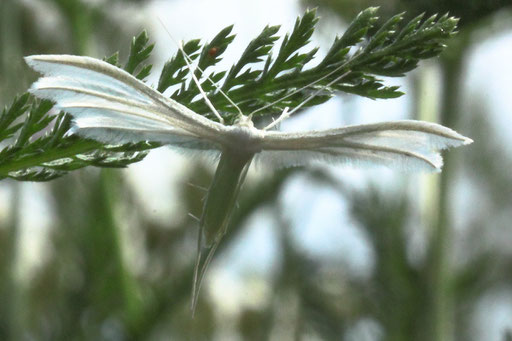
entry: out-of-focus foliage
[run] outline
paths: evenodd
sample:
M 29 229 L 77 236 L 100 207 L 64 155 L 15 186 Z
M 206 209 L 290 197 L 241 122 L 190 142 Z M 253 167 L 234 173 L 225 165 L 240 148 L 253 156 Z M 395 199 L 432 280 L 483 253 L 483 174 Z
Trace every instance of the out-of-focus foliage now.
M 382 12 L 384 18 L 388 17 L 398 12 L 405 11 L 408 16 L 412 17 L 421 13 L 448 13 L 459 18 L 461 27 L 468 25 L 476 25 L 478 21 L 503 9 L 510 8 L 512 4 L 511 0 L 491 0 L 493 1 L 482 0 L 388 0 L 302 0 L 306 5 L 315 6 L 319 6 L 324 10 L 328 9 L 347 20 L 360 11 L 369 6 L 379 6 Z
M 457 241 L 453 225 L 456 215 L 464 216 L 469 212 L 453 211 L 453 186 L 460 178 L 461 169 L 471 169 L 470 173 L 474 176 L 471 190 L 478 192 L 477 187 L 493 198 L 490 206 L 510 211 L 510 201 L 503 198 L 510 195 L 510 186 L 512 179 L 503 169 L 509 169 L 510 155 L 498 156 L 499 146 L 488 146 L 492 134 L 484 122 L 477 123 L 479 113 L 466 111 L 467 108 L 486 110 L 476 105 L 465 105 L 461 99 L 467 59 L 472 43 L 481 42 L 483 35 L 473 35 L 485 30 L 487 26 L 500 11 L 511 14 L 512 0 L 487 1 L 483 0 L 465 1 L 449 1 L 398 0 L 394 1 L 372 1 L 371 5 L 380 5 L 383 13 L 393 13 L 404 10 L 410 17 L 423 12 L 442 11 L 460 17 L 460 33 L 441 56 L 440 63 L 442 90 L 439 113 L 417 113 L 438 118 L 441 123 L 454 128 L 458 126 L 479 128 L 467 133 L 476 138 L 481 148 L 491 148 L 484 151 L 478 147 L 464 152 L 474 157 L 458 165 L 452 155 L 447 155 L 445 168 L 440 176 L 439 187 L 436 197 L 429 198 L 436 206 L 426 222 L 429 229 L 427 253 L 423 258 L 422 268 L 416 265 L 413 270 L 402 267 L 406 259 L 406 253 L 399 256 L 380 254 L 382 260 L 396 259 L 393 264 L 404 269 L 395 273 L 395 279 L 402 277 L 410 290 L 406 289 L 397 296 L 389 295 L 397 308 L 376 315 L 380 324 L 385 328 L 386 339 L 393 340 L 421 339 L 420 334 L 428 340 L 465 340 L 474 338 L 471 328 L 471 310 L 483 296 L 501 285 L 510 285 L 510 279 L 494 275 L 495 271 L 507 274 L 510 260 L 502 255 L 503 250 L 495 249 L 489 250 L 479 243 L 486 234 L 507 234 L 507 229 L 500 222 L 499 214 L 489 211 L 477 222 L 473 222 L 463 228 L 469 236 L 464 236 L 472 246 L 464 247 L 463 257 L 468 259 L 455 259 L 453 249 Z M 346 20 L 361 7 L 366 5 L 369 1 L 333 0 L 303 0 L 308 6 L 316 6 L 331 14 Z M 401 212 L 400 206 L 393 210 L 385 205 L 375 205 L 375 216 L 388 215 L 395 216 Z M 396 222 L 394 238 L 399 238 L 399 231 L 406 222 Z M 410 92 L 417 95 L 416 104 L 420 101 L 423 89 L 414 89 Z M 401 305 L 404 299 L 409 303 L 410 298 L 422 298 L 422 302 Z M 372 234 L 376 233 L 362 214 L 363 224 Z M 412 313 L 410 305 L 421 304 L 422 310 Z M 399 321 L 404 328 L 397 334 L 398 324 L 390 324 L 389 321 Z M 376 250 L 384 238 L 375 238 L 374 242 Z M 372 201 L 359 203 L 361 208 L 373 205 Z M 389 285 L 386 290 L 396 291 L 395 285 Z M 419 83 L 411 82 L 410 86 L 415 87 Z M 412 277 L 406 275 L 415 273 Z
M 433 285 L 440 269 L 433 226 L 438 225 L 431 217 L 421 221 L 416 205 L 404 194 L 387 195 L 371 189 L 362 193 L 347 189 L 327 173 L 302 170 L 285 170 L 246 186 L 227 235 L 218 253 L 224 253 L 244 231 L 244 223 L 259 207 L 271 208 L 278 225 L 280 259 L 263 305 L 243 307 L 236 314 L 221 315 L 205 293 L 200 301 L 195 319 L 191 319 L 189 305 L 197 223 L 193 220 L 175 216 L 163 223 L 148 219 L 139 200 L 120 171 L 87 168 L 45 184 L 50 192 L 55 217 L 39 266 L 20 280 L 17 265 L 21 257 L 19 246 L 21 219 L 33 212 L 19 212 L 22 184 L 6 179 L 0 184 L 11 193 L 8 202 L 0 202 L 1 207 L 9 211 L 6 219 L 0 221 L 0 340 L 213 340 L 228 328 L 244 340 L 365 340 L 442 340 L 431 333 L 433 309 L 439 288 Z M 511 286 L 512 258 L 505 247 L 481 246 L 487 232 L 495 230 L 499 241 L 511 233 L 507 213 L 510 209 L 512 159 L 498 142 L 487 138 L 493 134 L 484 107 L 469 105 L 482 111 L 468 122 L 455 112 L 449 111 L 476 143 L 464 153 L 464 175 L 483 192 L 480 205 L 487 207 L 485 213 L 469 222 L 470 235 L 465 236 L 465 249 L 472 253 L 449 267 L 448 296 L 453 302 L 454 318 L 446 321 L 454 326 L 454 333 L 444 340 L 474 340 L 471 313 L 481 298 L 496 287 Z M 89 49 L 98 48 L 106 54 L 121 48 L 121 55 L 127 55 L 128 37 L 139 31 L 138 27 L 118 35 L 125 27 L 110 18 L 104 1 L 44 1 L 48 8 L 55 8 L 61 26 L 51 34 L 38 36 L 34 10 L 18 0 L 1 0 L 1 41 L 0 98 L 3 107 L 11 105 L 14 94 L 25 90 L 31 80 L 22 75 L 21 56 L 35 53 L 65 52 L 90 55 Z M 282 212 L 279 198 L 287 182 L 298 173 L 319 184 L 335 189 L 351 206 L 351 220 L 363 231 L 374 254 L 375 263 L 371 275 L 361 278 L 353 275 L 340 259 L 318 259 L 296 245 L 290 212 Z M 204 191 L 187 183 L 207 187 L 211 178 L 210 170 L 198 164 L 179 183 L 180 211 L 200 215 Z M 410 14 L 446 12 L 462 16 L 463 26 L 474 21 L 461 12 L 472 9 L 473 0 L 451 8 L 442 7 L 455 2 L 445 1 L 434 9 L 420 8 Z M 428 244 L 421 258 L 410 257 L 415 247 L 410 240 L 412 234 L 421 234 L 425 227 Z M 357 1 L 342 9 L 349 20 L 362 9 L 377 4 Z M 380 18 L 388 18 L 404 9 L 394 7 L 399 1 L 385 1 L 380 10 Z M 192 43 L 189 47 L 201 58 L 221 53 L 223 45 L 195 51 Z M 447 87 L 444 95 L 457 99 L 458 88 Z M 446 70 L 460 71 L 460 60 Z M 503 330 L 503 340 L 510 340 L 510 331 Z M 482 1 L 481 4 L 500 4 L 504 1 Z M 357 326 L 363 326 L 362 333 L 353 333 Z M 116 3 L 144 3 L 144 1 L 120 1 Z M 456 244 L 448 234 L 449 247 Z M 448 171 L 453 173 L 452 163 L 448 160 Z M 118 65 L 119 60 L 113 57 L 108 60 Z M 405 0 L 401 6 L 413 3 Z M 423 5 L 438 3 L 424 1 Z

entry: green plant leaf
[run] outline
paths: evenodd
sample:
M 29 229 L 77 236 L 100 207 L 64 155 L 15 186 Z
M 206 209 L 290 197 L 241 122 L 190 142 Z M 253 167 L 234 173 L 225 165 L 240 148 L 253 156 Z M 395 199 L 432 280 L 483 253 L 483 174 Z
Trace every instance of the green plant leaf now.
M 154 47 L 154 43 L 149 45 L 148 46 L 149 38 L 146 31 L 144 29 L 138 36 L 133 38 L 131 45 L 130 55 L 127 63 L 124 68 L 128 72 L 135 75 L 139 79 L 144 79 L 151 72 L 152 65 L 142 65 L 149 57 Z M 135 72 L 138 67 L 140 67 L 140 71 L 136 74 Z
M 404 94 L 395 86 L 386 86 L 379 76 L 398 77 L 417 67 L 419 60 L 437 56 L 443 51 L 445 42 L 456 33 L 458 19 L 447 16 L 431 16 L 426 19 L 421 15 L 404 24 L 403 13 L 394 16 L 378 27 L 377 8 L 372 7 L 361 12 L 349 26 L 344 34 L 336 38 L 324 57 L 316 66 L 310 67 L 318 48 L 308 46 L 318 20 L 315 10 L 309 10 L 296 20 L 293 30 L 283 38 L 281 45 L 277 48 L 279 26 L 268 26 L 250 42 L 238 61 L 228 70 L 213 70 L 207 77 L 203 72 L 214 68 L 221 60 L 224 53 L 234 39 L 233 26 L 224 27 L 208 44 L 196 39 L 184 44 L 183 49 L 195 66 L 194 70 L 209 98 L 228 124 L 236 119 L 238 111 L 219 91 L 218 86 L 247 114 L 262 108 L 255 116 L 272 116 L 280 113 L 284 107 L 295 107 L 309 97 L 313 91 L 322 90 L 315 98 L 306 103 L 304 108 L 326 102 L 337 90 L 374 99 L 394 98 Z M 148 150 L 160 146 L 151 142 L 110 146 L 66 134 L 71 125 L 71 118 L 64 113 L 53 113 L 51 102 L 34 100 L 28 93 L 14 99 L 9 107 L 4 109 L 0 116 L 0 171 L 0 177 L 26 181 L 48 181 L 76 169 L 91 165 L 99 167 L 123 167 L 144 158 Z M 171 97 L 199 114 L 212 118 L 213 114 L 200 96 L 184 58 L 183 52 L 179 51 L 163 66 L 156 89 L 161 92 L 176 87 Z M 142 80 L 149 75 L 152 65 L 147 63 L 154 45 L 150 44 L 148 34 L 144 31 L 133 39 L 125 70 Z M 118 52 L 104 60 L 120 67 Z M 278 54 L 273 59 L 272 52 L 275 48 Z

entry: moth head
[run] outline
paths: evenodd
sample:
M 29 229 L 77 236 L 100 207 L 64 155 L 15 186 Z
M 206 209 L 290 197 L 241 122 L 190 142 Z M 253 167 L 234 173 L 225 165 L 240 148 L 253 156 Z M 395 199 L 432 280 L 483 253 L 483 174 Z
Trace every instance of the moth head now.
M 234 125 L 241 127 L 252 128 L 254 128 L 254 125 L 252 121 L 252 117 L 249 115 L 250 116 L 243 115 L 239 115 L 236 120 L 235 119 Z

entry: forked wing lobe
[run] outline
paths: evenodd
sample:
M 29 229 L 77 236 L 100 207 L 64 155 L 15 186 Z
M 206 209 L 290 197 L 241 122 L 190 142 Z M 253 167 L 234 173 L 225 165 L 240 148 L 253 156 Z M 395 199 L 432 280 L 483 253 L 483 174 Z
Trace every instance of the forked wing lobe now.
M 65 55 L 33 55 L 25 58 L 27 64 L 44 75 L 29 90 L 36 96 L 54 101 L 58 108 L 74 116 L 75 130 L 78 134 L 108 143 L 138 142 L 148 140 L 186 147 L 202 149 L 221 149 L 224 126 L 197 114 L 179 103 L 168 98 L 123 70 L 100 60 L 88 57 Z
M 380 165 L 407 170 L 417 170 L 440 171 L 443 163 L 440 150 L 472 143 L 471 139 L 467 138 L 448 128 L 437 124 L 419 121 L 406 120 L 400 121 L 350 126 L 330 130 L 299 133 L 267 132 L 262 140 L 262 151 L 258 156 L 258 162 L 279 167 L 302 165 L 317 160 L 322 160 L 334 163 L 344 163 L 370 165 Z

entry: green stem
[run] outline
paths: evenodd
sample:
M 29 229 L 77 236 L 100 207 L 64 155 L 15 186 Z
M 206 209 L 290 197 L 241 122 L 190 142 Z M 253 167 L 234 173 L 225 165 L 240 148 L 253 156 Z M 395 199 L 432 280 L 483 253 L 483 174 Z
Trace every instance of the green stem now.
M 56 0 L 55 2 L 63 13 L 68 22 L 69 28 L 72 34 L 73 53 L 80 55 L 87 55 L 90 49 L 90 43 L 92 35 L 93 20 L 92 19 L 90 6 L 87 6 L 82 0 Z
M 98 212 L 102 211 L 103 218 L 101 223 L 91 226 L 91 238 L 89 241 L 93 247 L 102 244 L 104 248 L 101 253 L 109 256 L 109 262 L 101 258 L 95 258 L 94 268 L 99 270 L 96 283 L 102 286 L 102 292 L 107 298 L 98 297 L 98 311 L 104 308 L 104 301 L 110 299 L 119 304 L 118 308 L 122 318 L 130 334 L 135 334 L 141 319 L 141 314 L 142 308 L 141 303 L 137 296 L 138 289 L 137 284 L 127 267 L 124 260 L 122 246 L 122 241 L 119 229 L 119 223 L 116 218 L 115 212 L 117 203 L 121 202 L 122 190 L 124 185 L 121 178 L 120 173 L 110 169 L 102 169 L 98 183 L 100 195 Z M 104 282 L 101 273 L 108 273 L 108 284 Z
M 16 266 L 18 258 L 19 232 L 19 225 L 18 218 L 20 187 L 18 184 L 13 184 L 13 190 L 10 210 L 9 215 L 9 219 L 4 227 L 6 232 L 4 241 L 0 238 L 3 245 L 0 251 L 0 300 L 2 303 L 0 306 L 0 340 L 16 340 L 20 338 L 22 327 L 22 317 L 20 303 L 20 290 L 15 275 Z
M 450 214 L 451 208 L 449 199 L 451 186 L 454 178 L 455 166 L 452 153 L 446 153 L 445 158 L 445 165 L 440 176 L 439 191 L 437 200 L 438 206 L 438 212 L 432 233 L 430 254 L 431 258 L 432 282 L 432 341 L 452 341 L 455 337 L 455 317 L 452 287 L 453 277 L 451 273 L 451 266 L 450 251 L 452 243 L 452 223 Z M 457 52 L 449 51 L 454 53 L 442 59 L 443 83 L 444 87 L 441 109 L 440 123 L 446 126 L 454 128 L 459 114 L 460 82 L 462 72 L 464 49 L 456 45 Z
M 21 28 L 21 10 L 20 6 L 16 1 L 10 0 L 2 0 L 0 3 L 0 53 L 0 104 L 4 99 L 11 98 L 19 91 L 20 67 L 21 66 L 19 60 L 22 54 L 20 44 L 21 40 L 20 36 Z

